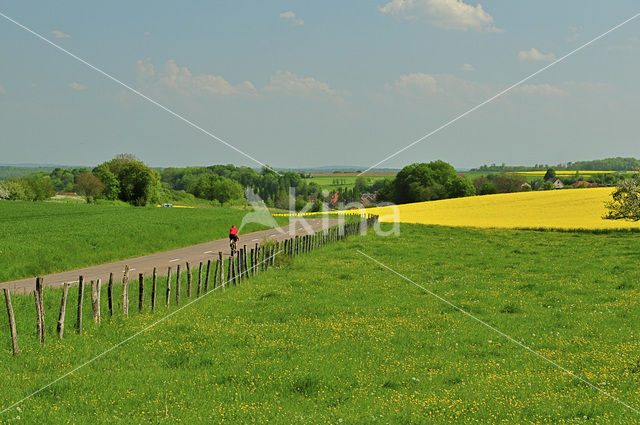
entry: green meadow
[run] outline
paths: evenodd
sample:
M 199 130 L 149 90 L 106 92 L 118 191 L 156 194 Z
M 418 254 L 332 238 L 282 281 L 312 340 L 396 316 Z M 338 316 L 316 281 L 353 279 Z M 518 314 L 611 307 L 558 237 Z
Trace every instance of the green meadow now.
M 356 236 L 289 261 L 238 286 L 212 292 L 1 415 L 0 423 L 149 423 L 289 423 L 494 424 L 499 423 L 612 424 L 640 423 L 640 415 L 360 254 L 360 250 L 636 409 L 640 408 L 640 277 L 637 235 L 630 233 L 585 233 L 488 230 L 402 225 L 400 237 Z M 137 313 L 137 282 L 131 282 L 131 317 L 124 319 L 120 311 L 120 285 L 116 289 L 116 316 L 108 317 L 103 293 L 103 321 L 99 327 L 91 321 L 89 300 L 85 297 L 84 335 L 74 334 L 76 288 L 70 289 L 66 337 L 58 342 L 54 335 L 61 290 L 45 289 L 47 344 L 40 347 L 35 336 L 35 307 L 32 297 L 14 295 L 22 354 L 12 357 L 6 313 L 0 315 L 0 375 L 4 383 L 0 395 L 3 409 L 175 310 L 164 306 L 163 295 L 154 315 L 148 309 L 149 280 L 144 312 Z
M 340 188 L 349 188 L 354 187 L 357 176 L 355 175 L 342 176 L 338 175 L 334 176 L 330 175 L 326 176 L 311 175 L 313 176 L 305 181 L 317 183 L 324 189 L 331 191 L 334 191 Z M 365 175 L 364 177 L 368 178 L 372 182 L 379 180 L 389 179 L 393 179 L 393 176 L 385 175 Z
M 0 207 L 0 282 L 56 272 L 168 250 L 226 237 L 231 224 L 240 225 L 243 216 L 250 210 L 227 208 L 165 208 L 45 202 L 2 201 Z M 249 232 L 264 229 L 258 225 L 250 224 L 243 231 Z M 287 218 L 277 218 L 278 222 L 284 224 Z

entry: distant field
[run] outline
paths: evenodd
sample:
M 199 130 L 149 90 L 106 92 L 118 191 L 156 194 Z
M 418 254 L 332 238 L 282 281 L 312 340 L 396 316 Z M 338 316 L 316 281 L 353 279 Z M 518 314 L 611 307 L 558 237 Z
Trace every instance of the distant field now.
M 354 186 L 357 177 L 357 173 L 337 173 L 335 174 L 327 173 L 321 174 L 312 174 L 310 179 L 306 181 L 314 182 L 320 185 L 324 189 L 332 191 L 332 190 L 336 190 L 341 187 L 344 188 L 349 188 Z M 369 174 L 364 174 L 364 176 L 372 181 L 394 178 L 395 173 L 371 173 Z
M 228 291 L 212 293 L 85 367 L 73 373 L 1 416 L 0 423 L 154 424 L 249 423 L 296 424 L 614 424 L 637 424 L 639 415 L 357 253 L 363 251 L 634 408 L 640 407 L 640 326 L 637 319 L 640 308 L 640 256 L 635 233 L 587 234 L 429 227 L 402 224 L 400 237 L 357 236 L 295 260 L 289 267 L 268 272 Z M 5 383 L 0 393 L 0 409 L 8 406 L 139 331 L 174 309 L 161 305 L 155 316 L 132 307 L 130 319 L 104 314 L 99 327 L 91 321 L 90 297 L 85 296 L 84 335 L 73 333 L 75 310 L 68 311 L 64 340 L 54 341 L 60 290 L 45 291 L 47 343 L 43 348 L 36 343 L 34 297 L 14 296 L 23 353 L 18 357 L 11 356 L 6 314 L 0 314 L 0 379 Z M 76 287 L 69 292 L 70 306 L 75 306 Z M 137 285 L 130 285 L 131 298 L 137 300 Z M 122 290 L 116 285 L 116 311 Z
M 615 221 L 602 219 L 606 210 L 603 204 L 611 199 L 612 188 L 592 188 L 590 189 L 574 189 L 526 192 L 490 195 L 399 205 L 399 221 L 407 223 L 432 224 L 451 226 L 458 226 L 492 228 L 528 228 L 595 229 L 640 228 L 640 222 Z M 383 221 L 393 221 L 391 207 L 367 209 L 368 212 L 381 215 Z
M 225 237 L 231 224 L 239 225 L 247 210 L 220 208 L 193 209 L 161 208 L 138 208 L 127 206 L 93 205 L 68 203 L 0 201 L 0 282 L 56 272 L 133 257 L 159 251 L 163 251 Z M 259 226 L 252 224 L 242 231 L 261 230 Z M 285 223 L 287 218 L 278 218 L 278 222 Z

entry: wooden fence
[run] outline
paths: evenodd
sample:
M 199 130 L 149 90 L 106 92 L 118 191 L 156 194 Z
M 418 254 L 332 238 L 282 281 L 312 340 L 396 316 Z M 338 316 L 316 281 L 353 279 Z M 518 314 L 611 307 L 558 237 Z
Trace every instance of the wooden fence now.
M 261 246 L 257 243 L 252 247 L 242 246 L 234 256 L 224 259 L 222 251 L 217 253 L 217 258 L 210 258 L 206 263 L 200 262 L 197 268 L 196 297 L 200 297 L 212 290 L 225 290 L 227 286 L 240 284 L 250 278 L 275 266 L 278 256 L 292 259 L 298 256 L 366 230 L 370 226 L 377 222 L 378 217 L 373 215 L 361 218 L 360 222 L 353 222 L 311 234 L 293 237 L 282 241 L 269 241 Z M 181 265 L 177 266 L 175 276 L 175 305 L 192 298 L 193 269 L 190 263 L 186 262 L 186 272 L 182 273 Z M 44 283 L 43 278 L 37 276 L 34 294 L 36 309 L 36 334 L 40 343 L 45 345 L 45 328 Z M 90 281 L 92 316 L 95 323 L 101 324 L 101 307 L 102 283 L 99 279 Z M 13 306 L 9 289 L 3 288 L 9 320 L 10 332 L 14 356 L 19 354 L 18 337 Z M 83 323 L 83 302 L 86 283 L 84 276 L 79 276 L 75 323 L 75 332 L 82 335 Z M 57 338 L 62 339 L 64 335 L 67 303 L 70 283 L 63 283 L 57 326 Z M 124 269 L 122 280 L 122 314 L 126 319 L 129 315 L 129 277 L 130 269 L 128 265 Z M 108 314 L 113 317 L 116 313 L 114 303 L 114 276 L 111 272 L 107 288 Z M 153 268 L 150 302 L 151 312 L 155 312 L 157 306 L 158 280 L 157 269 Z M 144 274 L 138 273 L 138 312 L 144 312 L 145 281 Z M 165 290 L 165 307 L 171 306 L 172 276 L 172 268 L 168 266 Z M 186 273 L 186 297 L 182 297 L 182 286 L 181 277 Z

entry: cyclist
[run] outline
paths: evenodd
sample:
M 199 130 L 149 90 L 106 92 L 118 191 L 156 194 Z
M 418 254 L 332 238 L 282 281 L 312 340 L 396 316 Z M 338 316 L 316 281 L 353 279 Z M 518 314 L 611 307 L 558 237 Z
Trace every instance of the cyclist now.
M 239 240 L 238 233 L 238 228 L 234 225 L 232 225 L 229 232 L 229 236 L 230 244 L 232 247 L 232 255 L 237 248 L 237 241 Z

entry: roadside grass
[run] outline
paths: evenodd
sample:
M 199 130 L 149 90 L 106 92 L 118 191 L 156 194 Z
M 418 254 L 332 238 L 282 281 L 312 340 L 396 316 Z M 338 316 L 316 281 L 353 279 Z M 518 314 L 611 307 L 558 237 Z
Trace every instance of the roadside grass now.
M 402 224 L 400 237 L 359 236 L 323 248 L 227 290 L 210 294 L 89 365 L 0 416 L 0 423 L 333 423 L 456 424 L 484 423 L 632 424 L 640 422 L 640 416 L 367 259 L 359 249 L 636 408 L 640 407 L 640 321 L 640 293 L 637 238 L 633 233 L 596 234 L 453 228 Z M 2 409 L 160 318 L 166 310 L 163 295 L 159 296 L 159 313 L 136 313 L 137 281 L 131 279 L 131 318 L 105 318 L 106 302 L 103 298 L 103 323 L 98 327 L 91 322 L 89 301 L 85 305 L 85 333 L 81 336 L 73 334 L 75 288 L 70 289 L 66 336 L 60 343 L 53 337 L 61 290 L 45 289 L 48 342 L 41 348 L 35 339 L 35 307 L 32 297 L 14 296 L 23 353 L 18 357 L 11 356 L 6 314 L 0 315 L 0 375 L 5 384 L 0 391 Z
M 139 208 L 123 206 L 42 202 L 1 201 L 0 209 L 0 282 L 56 272 L 178 248 L 225 237 L 231 224 L 239 225 L 243 217 L 249 210 L 226 208 L 181 209 L 175 208 Z M 265 229 L 264 227 L 250 223 L 242 232 L 248 232 Z M 278 223 L 285 224 L 288 218 L 277 218 Z

